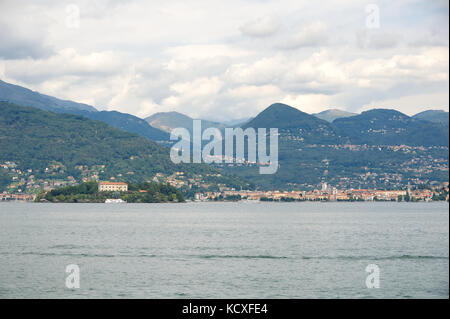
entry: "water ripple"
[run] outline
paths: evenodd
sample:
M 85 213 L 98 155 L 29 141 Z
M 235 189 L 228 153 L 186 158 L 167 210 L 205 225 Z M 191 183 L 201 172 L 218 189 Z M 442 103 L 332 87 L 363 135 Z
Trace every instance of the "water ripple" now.
M 1 252 L 0 255 L 22 255 L 51 256 L 87 257 L 113 258 L 115 257 L 122 258 L 188 258 L 211 259 L 291 259 L 314 260 L 424 260 L 449 259 L 449 256 L 417 255 L 408 255 L 376 256 L 355 256 L 351 255 L 329 256 L 293 256 L 289 257 L 285 256 L 269 255 L 221 255 L 217 254 L 197 255 L 171 254 L 173 255 L 161 254 L 118 254 L 110 253 L 112 254 L 98 253 L 69 253 L 63 252 L 59 253 L 53 252 L 22 252 L 18 253 L 6 252 Z
M 364 260 L 368 259 L 373 260 L 391 260 L 406 259 L 404 260 L 410 259 L 414 260 L 419 259 L 449 259 L 449 257 L 447 256 L 440 256 L 420 255 L 396 255 L 392 256 L 338 256 L 303 256 L 302 259 L 324 259 L 347 260 Z

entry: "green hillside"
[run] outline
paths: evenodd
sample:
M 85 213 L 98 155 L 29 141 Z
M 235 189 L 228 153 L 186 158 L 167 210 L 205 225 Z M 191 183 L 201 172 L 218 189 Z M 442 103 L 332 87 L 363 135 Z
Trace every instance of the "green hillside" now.
M 24 106 L 29 106 L 47 111 L 51 111 L 59 113 L 63 113 L 81 115 L 90 119 L 104 122 L 121 130 L 133 133 L 137 133 L 141 136 L 165 145 L 170 144 L 169 138 L 169 134 L 151 126 L 144 120 L 130 114 L 113 111 L 98 111 L 92 106 L 67 100 L 63 100 L 33 91 L 21 86 L 11 84 L 0 80 L 0 101 L 8 102 Z
M 336 119 L 333 123 L 337 128 L 341 135 L 350 139 L 353 144 L 390 145 L 403 145 L 401 144 L 416 146 L 448 146 L 448 140 L 449 136 L 448 127 L 439 123 L 433 123 L 410 117 L 398 111 L 387 109 L 373 109 L 351 117 Z
M 5 82 L 0 79 L 0 101 L 4 101 L 26 106 L 30 106 L 49 111 L 58 111 L 81 110 L 91 112 L 96 112 L 97 110 L 92 106 L 81 103 L 58 99 L 54 97 L 39 93 L 23 87 Z
M 243 177 L 266 189 L 308 189 L 320 187 L 322 180 L 341 188 L 403 188 L 409 183 L 415 185 L 448 182 L 448 130 L 443 129 L 441 125 L 413 119 L 394 110 L 376 110 L 365 112 L 361 115 L 336 120 L 331 124 L 283 104 L 273 104 L 243 127 L 279 128 L 279 169 L 274 175 L 260 175 L 256 166 L 223 166 L 226 171 Z
M 427 110 L 414 115 L 413 118 L 443 124 L 447 126 L 449 125 L 449 112 L 446 112 L 442 110 Z
M 110 125 L 123 131 L 134 133 L 160 144 L 166 145 L 170 145 L 169 140 L 169 134 L 148 124 L 145 120 L 137 117 L 130 114 L 113 111 L 101 111 L 97 112 L 77 111 L 71 111 L 65 113 L 80 115 L 90 119 L 104 122 Z
M 103 122 L 90 120 L 80 116 L 48 112 L 33 108 L 20 106 L 0 101 L 0 163 L 13 162 L 18 165 L 13 170 L 27 170 L 31 169 L 35 179 L 42 178 L 58 180 L 73 176 L 78 182 L 87 168 L 101 180 L 108 180 L 113 177 L 117 180 L 136 182 L 141 182 L 152 179 L 157 173 L 168 175 L 181 171 L 187 176 L 198 174 L 205 176 L 209 174 L 215 175 L 219 173 L 215 168 L 202 164 L 173 164 L 169 157 L 169 149 L 158 145 L 136 134 L 121 131 L 109 126 Z M 6 177 L 4 172 L 0 173 L 0 186 Z M 229 176 L 224 176 L 224 183 L 231 180 Z M 232 182 L 237 182 L 232 178 Z
M 333 125 L 323 120 L 292 107 L 281 103 L 277 103 L 271 105 L 260 113 L 254 118 L 243 126 L 244 129 L 250 127 L 257 129 L 258 128 L 278 128 L 279 132 L 296 139 L 300 139 L 304 142 L 315 143 L 334 143 L 338 141 L 339 137 Z

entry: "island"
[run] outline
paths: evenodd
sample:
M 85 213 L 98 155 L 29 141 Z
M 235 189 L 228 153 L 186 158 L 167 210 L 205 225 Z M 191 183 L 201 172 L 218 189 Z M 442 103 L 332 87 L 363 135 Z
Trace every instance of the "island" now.
M 183 194 L 176 188 L 168 184 L 152 182 L 144 182 L 136 184 L 119 182 L 104 182 L 88 181 L 75 186 L 69 186 L 51 190 L 51 191 L 38 193 L 34 202 L 72 203 L 104 203 L 109 199 L 120 199 L 128 203 L 179 203 L 185 201 Z

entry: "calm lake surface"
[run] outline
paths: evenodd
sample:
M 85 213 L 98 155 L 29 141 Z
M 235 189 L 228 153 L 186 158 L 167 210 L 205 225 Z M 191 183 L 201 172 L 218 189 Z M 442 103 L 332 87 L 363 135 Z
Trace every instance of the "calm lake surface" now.
M 60 204 L 0 203 L 0 298 L 449 298 L 449 203 L 242 203 L 133 204 Z M 66 289 L 66 266 L 70 264 L 77 264 L 80 269 L 80 289 Z M 368 264 L 376 264 L 380 270 L 380 289 L 367 289 L 365 281 L 369 274 L 365 270 Z

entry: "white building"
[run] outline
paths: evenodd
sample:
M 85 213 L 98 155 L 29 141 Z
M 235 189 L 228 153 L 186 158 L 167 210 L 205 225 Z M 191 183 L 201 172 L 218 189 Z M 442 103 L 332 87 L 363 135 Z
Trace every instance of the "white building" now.
M 127 183 L 119 182 L 100 182 L 98 185 L 98 189 L 100 192 L 105 191 L 115 191 L 124 192 L 128 191 L 128 187 Z

